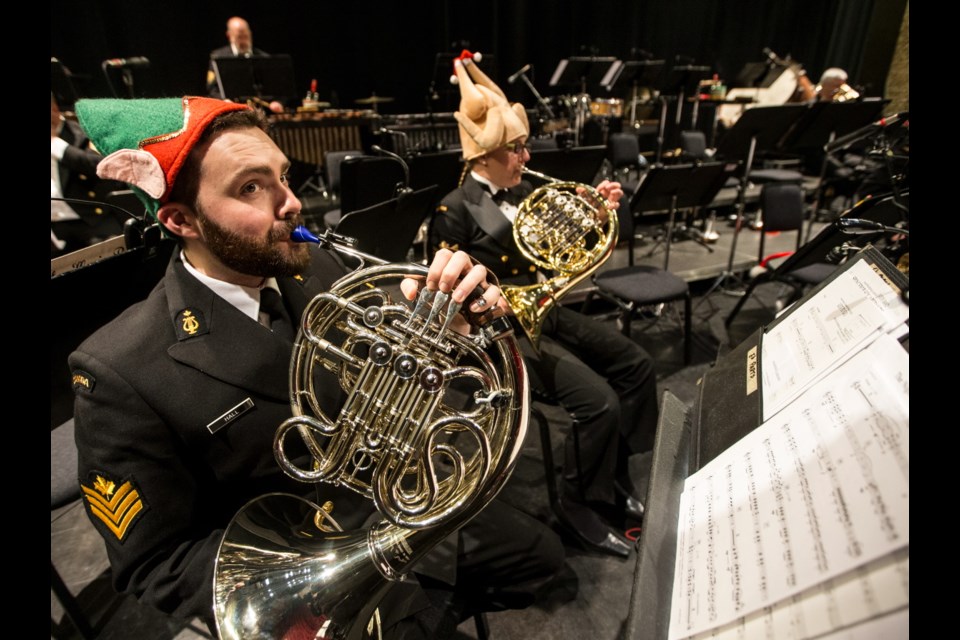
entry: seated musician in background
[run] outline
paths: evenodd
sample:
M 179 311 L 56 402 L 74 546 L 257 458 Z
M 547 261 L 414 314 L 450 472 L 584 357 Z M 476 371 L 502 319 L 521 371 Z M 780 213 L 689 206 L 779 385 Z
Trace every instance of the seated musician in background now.
M 210 54 L 211 63 L 208 69 L 206 82 L 209 96 L 217 98 L 221 97 L 218 88 L 212 64 L 213 58 L 230 57 L 264 57 L 270 54 L 253 46 L 252 32 L 247 21 L 241 17 L 233 16 L 227 22 L 226 34 L 228 41 L 228 45 L 213 50 Z
M 64 117 L 53 94 L 51 94 L 51 258 L 71 252 L 121 234 L 124 230 L 117 218 L 100 205 L 90 205 L 78 202 L 65 202 L 59 198 L 88 201 L 102 201 L 107 191 L 115 187 L 112 181 L 99 180 L 96 174 L 96 168 L 101 159 L 101 155 L 91 148 L 89 139 L 78 124 Z
M 815 88 L 817 101 L 824 101 L 839 102 L 855 100 L 859 98 L 860 94 L 849 85 L 847 84 L 848 76 L 847 72 L 841 68 L 833 67 L 825 70 L 821 76 L 819 83 Z
M 198 615 L 214 630 L 213 566 L 225 528 L 244 503 L 275 490 L 335 502 L 334 516 L 347 531 L 361 526 L 368 517 L 376 518 L 370 499 L 323 482 L 312 488 L 285 475 L 271 450 L 278 426 L 292 414 L 288 386 L 293 339 L 264 319 L 260 302 L 279 295 L 284 312 L 296 323 L 308 302 L 349 271 L 334 251 L 290 241 L 291 231 L 302 222 L 301 205 L 287 182 L 288 160 L 267 134 L 264 115 L 244 105 L 200 97 L 178 99 L 81 101 L 76 105 L 81 124 L 106 156 L 100 166 L 101 173 L 130 181 L 151 215 L 177 243 L 165 276 L 150 295 L 88 338 L 68 359 L 73 376 L 79 475 L 89 518 L 106 543 L 115 587 L 164 612 L 188 619 Z M 561 540 L 540 522 L 494 499 L 466 525 L 449 536 L 415 567 L 418 583 L 396 585 L 390 593 L 394 606 L 381 605 L 388 637 L 448 638 L 466 614 L 528 606 L 564 563 Z M 461 252 L 442 251 L 434 259 L 425 286 L 447 292 L 458 302 L 486 282 L 487 270 Z M 332 416 L 344 395 L 338 384 L 317 387 L 317 402 Z M 499 288 L 491 284 L 471 306 L 476 311 L 498 306 Z M 401 288 L 412 301 L 418 281 L 406 279 Z
M 520 340 L 533 387 L 557 402 L 578 420 L 582 483 L 586 500 L 579 495 L 576 468 L 571 455 L 567 455 L 561 517 L 587 547 L 614 555 L 628 555 L 630 547 L 623 535 L 605 522 L 593 507 L 603 511 L 615 502 L 618 491 L 627 517 L 642 519 L 643 505 L 628 472 L 628 456 L 652 450 L 658 415 L 656 381 L 652 359 L 641 347 L 612 327 L 559 305 L 551 310 L 543 327 L 538 351 L 525 339 Z M 525 146 L 530 130 L 522 104 L 509 105 L 501 89 L 481 71 L 475 61 L 464 57 L 455 61 L 456 78 L 461 92 L 460 110 L 456 112 L 466 167 L 463 183 L 443 199 L 431 224 L 431 247 L 465 250 L 484 264 L 506 285 L 531 285 L 538 281 L 538 268 L 523 255 L 513 240 L 512 223 L 520 202 L 534 190 L 529 182 L 522 180 L 522 168 L 530 156 Z M 615 208 L 623 193 L 618 183 L 604 180 L 596 188 Z M 500 193 L 504 199 L 495 201 L 491 193 Z

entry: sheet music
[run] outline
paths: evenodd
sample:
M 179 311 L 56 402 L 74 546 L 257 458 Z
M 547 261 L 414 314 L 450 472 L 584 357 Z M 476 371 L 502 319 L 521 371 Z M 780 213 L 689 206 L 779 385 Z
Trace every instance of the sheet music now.
M 859 260 L 763 336 L 761 356 L 761 368 L 763 399 L 763 419 L 768 420 L 798 395 L 818 376 L 822 375 L 880 335 L 892 331 L 899 331 L 909 317 L 909 307 L 901 300 L 899 291 L 865 260 Z
M 856 629 L 866 627 L 865 623 L 879 617 L 881 623 L 868 625 L 876 632 L 882 630 L 899 639 L 907 636 L 897 634 L 901 628 L 898 617 L 887 614 L 907 609 L 909 604 L 909 550 L 904 548 L 845 574 L 810 588 L 794 596 L 741 618 L 720 628 L 693 636 L 693 640 L 743 640 L 749 638 L 768 638 L 772 640 L 797 640 L 804 638 L 834 637 L 845 638 Z
M 810 387 L 803 395 L 688 478 L 680 501 L 677 550 L 670 630 L 670 640 L 689 637 L 739 620 L 823 584 L 909 546 L 909 368 L 908 355 L 894 338 L 885 334 Z M 874 615 L 872 589 L 844 589 L 843 596 L 857 602 L 862 610 Z M 819 613 L 831 630 L 848 622 Z M 817 596 L 828 612 L 830 598 Z M 782 619 L 795 620 L 795 615 L 780 613 Z M 842 608 L 853 613 L 854 606 L 845 602 Z M 901 599 L 886 597 L 895 607 Z M 797 631 L 796 637 L 811 637 Z

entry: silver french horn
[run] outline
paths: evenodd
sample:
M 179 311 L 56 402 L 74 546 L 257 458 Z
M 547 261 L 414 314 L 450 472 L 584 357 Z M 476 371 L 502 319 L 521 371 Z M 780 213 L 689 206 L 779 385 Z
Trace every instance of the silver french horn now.
M 458 308 L 442 295 L 422 290 L 414 306 L 394 296 L 401 278 L 426 276 L 426 266 L 413 264 L 390 265 L 352 249 L 333 233 L 317 238 L 301 227 L 292 235 L 295 240 L 316 242 L 375 265 L 351 272 L 310 302 L 302 317 L 290 365 L 291 418 L 279 425 L 273 453 L 286 474 L 309 483 L 325 482 L 348 488 L 371 499 L 384 519 L 370 528 L 343 532 L 326 510 L 290 494 L 270 494 L 253 500 L 236 514 L 223 537 L 214 570 L 214 607 L 219 636 L 224 639 L 304 637 L 338 639 L 361 638 L 377 618 L 377 605 L 394 582 L 441 540 L 471 519 L 499 492 L 517 461 L 527 427 L 529 395 L 523 359 L 508 323 L 490 322 L 469 337 L 449 330 Z M 348 397 L 336 415 L 328 413 L 318 400 L 318 378 L 335 378 Z M 295 437 L 310 451 L 310 463 L 299 467 L 288 453 L 288 439 Z

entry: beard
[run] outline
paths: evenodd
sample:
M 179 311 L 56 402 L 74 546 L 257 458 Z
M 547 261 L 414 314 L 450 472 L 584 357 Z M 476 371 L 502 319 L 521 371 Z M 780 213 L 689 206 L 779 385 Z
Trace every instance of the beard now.
M 300 215 L 295 216 L 274 226 L 264 238 L 256 238 L 243 236 L 215 222 L 205 215 L 197 208 L 197 214 L 209 251 L 226 266 L 242 274 L 263 277 L 288 277 L 300 274 L 307 268 L 310 262 L 309 247 L 305 244 L 279 245 L 275 244 L 289 238 L 291 233 L 303 221 Z M 290 252 L 286 251 L 284 247 L 290 247 Z

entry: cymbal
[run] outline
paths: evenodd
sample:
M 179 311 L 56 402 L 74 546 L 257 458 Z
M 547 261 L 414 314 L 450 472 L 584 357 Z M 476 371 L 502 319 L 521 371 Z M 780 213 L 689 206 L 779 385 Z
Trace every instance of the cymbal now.
M 377 104 L 386 103 L 394 101 L 394 97 L 385 97 L 373 95 L 372 96 L 355 100 L 355 103 L 367 105 L 368 104 Z

